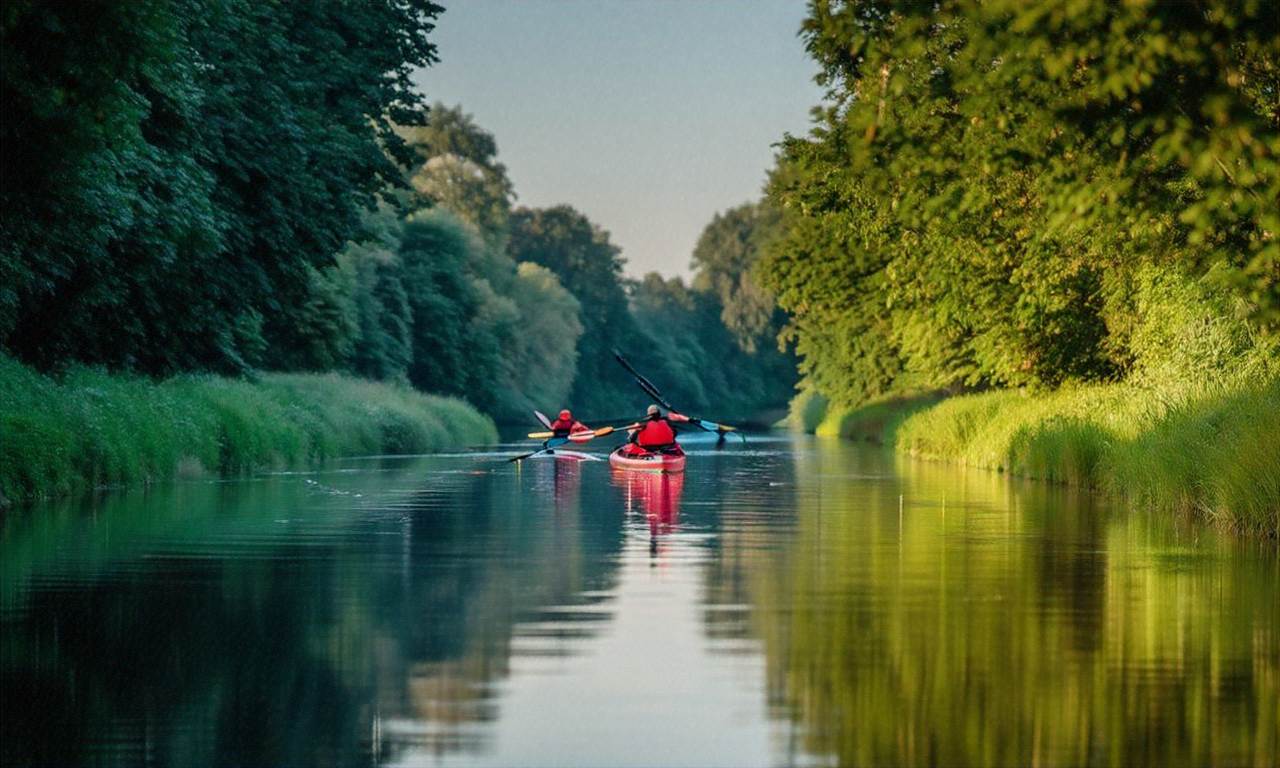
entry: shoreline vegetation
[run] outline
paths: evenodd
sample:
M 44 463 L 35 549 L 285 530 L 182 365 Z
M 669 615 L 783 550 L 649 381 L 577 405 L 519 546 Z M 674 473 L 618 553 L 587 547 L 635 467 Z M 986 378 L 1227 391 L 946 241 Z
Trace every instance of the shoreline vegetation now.
M 780 222 L 755 276 L 787 315 L 785 338 L 796 350 L 802 379 L 794 417 L 817 431 L 875 438 L 905 452 L 1112 492 L 1138 506 L 1173 514 L 1178 510 L 1242 533 L 1280 537 L 1280 207 L 1280 123 L 1275 62 L 1280 30 L 1263 6 L 1212 0 L 1197 4 L 1035 3 L 898 3 L 882 10 L 849 1 L 812 4 L 799 33 L 826 89 L 809 132 L 782 140 L 764 195 Z M 937 403 L 912 396 L 923 391 L 953 394 Z
M 1019 390 L 998 390 L 947 397 L 935 392 L 881 398 L 855 407 L 833 406 L 809 389 L 796 398 L 787 421 L 791 428 L 824 436 L 877 443 L 909 455 L 1001 472 L 1016 477 L 1097 490 L 1133 506 L 1188 515 L 1232 531 L 1266 537 L 1280 537 L 1280 377 L 1265 384 L 1174 394 L 1130 383 L 1080 385 L 1042 393 Z
M 0 355 L 0 506 L 78 493 L 102 487 L 159 482 L 182 477 L 239 476 L 263 469 L 304 466 L 343 456 L 427 452 L 497 441 L 493 421 L 460 399 L 425 394 L 402 385 L 369 381 L 334 373 L 312 374 L 265 373 L 252 380 L 197 374 L 158 380 L 76 366 L 52 378 Z
M 531 409 L 571 406 L 584 419 L 642 410 L 648 401 L 617 368 L 610 350 L 623 348 L 685 409 L 711 417 L 785 406 L 798 376 L 794 356 L 773 344 L 784 318 L 748 274 L 760 255 L 765 216 L 751 204 L 709 221 L 691 257 L 691 279 L 625 275 L 623 251 L 600 225 L 569 205 L 518 207 L 515 182 L 500 159 L 498 139 L 458 105 L 432 104 L 417 75 L 439 61 L 434 31 L 443 8 L 433 2 L 380 0 L 354 5 L 178 3 L 23 5 L 0 19 L 6 113 L 0 127 L 4 177 L 0 198 L 6 228 L 0 246 L 0 494 L 12 501 L 187 474 L 230 474 L 357 453 L 416 452 L 494 439 L 493 421 L 527 420 Z

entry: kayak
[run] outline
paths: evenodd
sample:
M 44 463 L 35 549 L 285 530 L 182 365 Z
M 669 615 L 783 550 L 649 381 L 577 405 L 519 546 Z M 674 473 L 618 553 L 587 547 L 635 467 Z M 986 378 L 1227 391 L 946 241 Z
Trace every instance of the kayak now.
M 609 462 L 613 468 L 622 470 L 659 473 L 674 473 L 683 472 L 686 460 L 684 452 L 677 446 L 669 453 L 645 451 L 641 454 L 629 454 L 625 452 L 625 444 L 609 454 Z

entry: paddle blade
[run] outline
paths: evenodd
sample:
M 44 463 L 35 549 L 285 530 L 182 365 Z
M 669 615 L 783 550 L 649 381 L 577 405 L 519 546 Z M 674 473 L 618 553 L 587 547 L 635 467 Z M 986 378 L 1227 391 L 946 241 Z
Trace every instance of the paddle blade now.
M 579 432 L 573 433 L 568 438 L 571 442 L 578 443 L 584 443 L 589 441 L 596 437 L 596 433 L 592 431 L 583 431 Z
M 556 433 L 549 431 L 543 432 L 532 432 L 528 434 L 528 438 L 533 439 L 548 439 L 554 437 Z
M 533 412 L 538 421 L 544 426 L 550 429 L 552 423 L 550 419 L 544 414 L 538 410 L 534 410 Z

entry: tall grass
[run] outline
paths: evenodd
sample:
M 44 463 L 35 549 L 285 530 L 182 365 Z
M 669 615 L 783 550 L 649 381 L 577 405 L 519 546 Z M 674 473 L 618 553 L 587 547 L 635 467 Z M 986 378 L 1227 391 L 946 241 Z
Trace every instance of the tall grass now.
M 890 445 L 900 452 L 1005 472 L 1017 476 L 1104 490 L 1147 508 L 1189 513 L 1233 529 L 1266 536 L 1280 536 L 1280 376 L 1263 383 L 1189 387 L 1178 393 L 1130 383 L 1077 386 L 1043 394 L 1007 389 L 938 400 L 930 396 L 888 398 L 850 409 L 831 409 L 816 425 L 816 433 Z
M 1135 361 L 1124 382 L 1067 386 L 1052 392 L 1000 390 L 954 397 L 934 403 L 924 396 L 889 398 L 842 410 L 829 408 L 816 393 L 793 404 L 793 421 L 817 432 L 883 443 L 914 455 L 954 461 L 1031 478 L 1102 489 L 1152 509 L 1189 512 L 1234 529 L 1280 537 L 1280 339 L 1258 336 L 1245 319 L 1246 309 L 1223 294 L 1211 278 L 1196 279 L 1152 267 L 1138 272 L 1132 289 L 1138 320 L 1127 341 Z M 794 410 L 805 405 L 803 419 Z
M 496 440 L 492 421 L 460 400 L 423 394 L 408 388 L 332 374 L 267 374 L 255 382 L 204 375 L 179 377 L 159 382 L 76 367 L 56 380 L 0 355 L 0 499 L 16 500 L 60 495 L 103 485 L 156 481 L 182 474 L 238 474 L 256 469 L 301 465 L 345 455 L 422 452 Z
M 931 393 L 907 394 L 874 399 L 856 408 L 848 409 L 829 409 L 821 417 L 812 431 L 821 436 L 836 436 L 846 439 L 870 442 L 885 445 L 893 445 L 900 425 L 912 415 L 938 402 L 943 395 Z
M 952 460 L 1032 478 L 1102 489 L 1148 508 L 1192 513 L 1231 528 L 1264 535 L 1280 535 L 1280 378 L 1265 385 L 1172 401 L 1156 391 L 1125 384 L 1084 387 L 1041 395 L 1002 391 L 952 398 L 904 420 L 895 439 L 896 448 L 918 455 Z

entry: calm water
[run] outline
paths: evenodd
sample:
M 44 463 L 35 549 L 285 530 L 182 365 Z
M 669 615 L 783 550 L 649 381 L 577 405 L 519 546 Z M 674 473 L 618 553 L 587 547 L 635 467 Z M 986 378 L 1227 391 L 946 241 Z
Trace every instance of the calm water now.
M 1240 544 L 1199 529 L 1115 510 L 1087 495 L 826 442 L 762 437 L 745 446 L 694 445 L 685 477 L 626 476 L 601 463 L 528 461 L 519 469 L 482 455 L 350 460 L 323 472 L 277 475 L 240 482 L 193 482 L 10 513 L 0 540 L 0 756 L 4 763 L 205 765 L 218 764 L 640 765 L 925 764 L 960 765 L 1275 765 L 1280 758 L 1280 562 L 1274 544 Z

